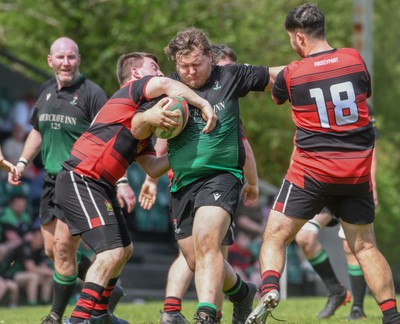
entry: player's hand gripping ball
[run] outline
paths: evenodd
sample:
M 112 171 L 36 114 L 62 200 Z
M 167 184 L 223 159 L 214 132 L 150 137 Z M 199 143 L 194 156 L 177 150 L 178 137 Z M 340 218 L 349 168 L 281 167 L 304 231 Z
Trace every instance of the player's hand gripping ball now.
M 163 128 L 156 127 L 154 131 L 154 135 L 159 138 L 164 139 L 171 139 L 175 137 L 180 134 L 185 127 L 188 121 L 189 113 L 188 104 L 186 100 L 180 97 L 169 97 L 169 102 L 165 105 L 164 105 L 163 109 L 172 111 L 179 110 L 180 112 L 180 117 L 171 118 L 179 123 L 179 127 L 169 127 L 170 133 L 162 129 Z

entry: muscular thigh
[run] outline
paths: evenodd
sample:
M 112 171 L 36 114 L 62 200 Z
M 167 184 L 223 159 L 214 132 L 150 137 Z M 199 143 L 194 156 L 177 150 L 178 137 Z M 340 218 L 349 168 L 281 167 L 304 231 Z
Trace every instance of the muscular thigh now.
M 275 210 L 271 210 L 268 219 L 265 231 L 263 236 L 264 240 L 275 241 L 275 239 L 284 242 L 288 244 L 292 241 L 297 233 L 300 229 L 306 222 L 304 219 L 297 218 L 288 216 L 280 212 Z

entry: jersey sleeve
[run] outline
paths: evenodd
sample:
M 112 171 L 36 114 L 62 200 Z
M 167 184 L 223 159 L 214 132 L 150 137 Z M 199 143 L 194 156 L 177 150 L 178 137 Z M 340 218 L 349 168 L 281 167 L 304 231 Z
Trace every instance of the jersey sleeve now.
M 96 84 L 92 83 L 92 86 L 86 98 L 86 103 L 88 110 L 88 114 L 90 118 L 90 120 L 93 120 L 97 114 L 99 110 L 103 107 L 108 100 L 108 98 L 104 90 Z
M 276 104 L 280 105 L 282 104 L 289 99 L 289 94 L 286 83 L 284 75 L 285 68 L 279 72 L 272 88 L 272 97 Z
M 151 137 L 149 137 L 147 138 L 139 141 L 139 143 L 137 147 L 137 156 L 146 155 L 156 155 L 156 152 Z
M 238 96 L 243 97 L 247 95 L 251 91 L 265 91 L 265 88 L 268 86 L 270 77 L 268 68 L 264 66 L 255 66 L 244 64 L 233 64 L 222 67 L 232 72 L 232 74 L 236 80 L 238 85 Z
M 146 87 L 150 79 L 151 79 L 155 76 L 146 76 L 136 81 L 131 84 L 130 93 L 131 98 L 136 104 L 140 105 L 144 102 L 146 102 L 150 101 L 150 99 L 146 92 Z
M 152 99 L 152 100 L 147 102 L 143 102 L 139 103 L 138 109 L 137 109 L 136 113 L 139 112 L 143 112 L 147 110 L 152 108 L 153 107 L 158 103 L 158 101 L 167 96 L 165 95 L 163 95 L 157 98 Z
M 38 110 L 36 105 L 35 105 L 33 113 L 31 119 L 30 123 L 32 124 L 34 129 L 38 131 L 39 131 L 38 116 Z

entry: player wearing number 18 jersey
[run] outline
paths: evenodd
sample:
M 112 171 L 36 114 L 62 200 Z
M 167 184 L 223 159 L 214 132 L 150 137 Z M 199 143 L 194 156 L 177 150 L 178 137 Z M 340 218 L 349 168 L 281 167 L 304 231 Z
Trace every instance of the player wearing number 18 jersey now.
M 260 264 L 262 276 L 261 298 L 260 302 L 246 320 L 246 324 L 265 323 L 266 319 L 279 302 L 279 279 L 284 268 L 286 247 L 307 220 L 312 218 L 325 206 L 330 206 L 343 227 L 349 247 L 359 262 L 368 285 L 383 314 L 383 323 L 400 324 L 400 315 L 397 310 L 394 287 L 390 267 L 376 246 L 373 228 L 374 214 L 374 205 L 371 180 L 371 165 L 374 147 L 374 132 L 370 122 L 366 100 L 371 95 L 371 81 L 366 67 L 359 53 L 353 49 L 335 49 L 330 46 L 325 36 L 325 20 L 323 12 L 314 4 L 304 4 L 288 12 L 285 22 L 285 27 L 290 39 L 291 46 L 303 59 L 298 62 L 293 62 L 278 74 L 272 92 L 275 102 L 281 104 L 289 100 L 292 106 L 292 117 L 296 127 L 294 156 L 268 218 L 260 253 Z
M 289 99 L 292 105 L 292 115 L 297 128 L 295 139 L 296 150 L 294 155 L 293 164 L 289 170 L 286 179 L 301 187 L 309 187 L 315 190 L 321 183 L 344 184 L 368 184 L 364 189 L 369 192 L 370 168 L 374 143 L 374 133 L 369 117 L 366 99 L 371 93 L 371 84 L 369 74 L 361 57 L 357 51 L 349 48 L 329 50 L 311 55 L 300 62 L 294 62 L 278 75 L 273 91 L 273 96 L 276 103 L 281 104 Z

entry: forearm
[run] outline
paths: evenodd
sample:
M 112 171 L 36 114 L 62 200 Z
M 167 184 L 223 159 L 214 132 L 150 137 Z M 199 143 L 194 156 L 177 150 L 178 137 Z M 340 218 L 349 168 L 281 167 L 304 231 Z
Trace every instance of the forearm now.
M 41 146 L 42 140 L 41 134 L 36 130 L 32 129 L 27 138 L 25 142 L 21 157 L 26 159 L 29 162 L 33 160 L 40 150 Z
M 157 178 L 164 174 L 165 173 L 170 169 L 170 165 L 167 154 L 160 157 L 156 157 L 151 155 L 145 155 L 138 157 L 136 160 L 137 162 L 148 175 L 152 178 Z
M 147 93 L 150 98 L 155 98 L 160 96 L 164 94 L 171 97 L 178 96 L 183 98 L 190 104 L 202 110 L 205 106 L 209 106 L 208 101 L 198 95 L 191 89 L 187 86 L 180 82 L 169 78 L 163 77 L 158 78 L 152 78 L 149 82 L 146 88 Z
M 132 118 L 131 127 L 131 132 L 133 136 L 137 139 L 144 139 L 152 135 L 151 126 L 151 125 L 146 122 L 145 119 L 145 113 L 143 112 L 139 112 L 135 114 L 136 115 Z
M 257 167 L 254 155 L 252 148 L 250 144 L 247 140 L 244 140 L 243 143 L 245 147 L 246 155 L 246 161 L 244 167 L 244 175 L 248 183 L 252 185 L 258 186 L 258 176 Z
M 278 66 L 274 67 L 269 67 L 269 82 L 266 88 L 265 87 L 265 91 L 270 91 L 272 87 L 273 83 L 274 83 L 277 76 L 280 71 L 286 67 L 284 66 Z

